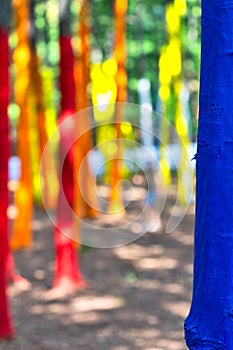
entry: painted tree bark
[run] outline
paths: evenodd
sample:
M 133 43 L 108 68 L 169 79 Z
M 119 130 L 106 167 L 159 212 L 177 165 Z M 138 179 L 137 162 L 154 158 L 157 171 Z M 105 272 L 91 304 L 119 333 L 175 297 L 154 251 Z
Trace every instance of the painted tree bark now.
M 121 125 L 124 119 L 124 104 L 127 99 L 127 75 L 125 67 L 126 59 L 126 44 L 125 40 L 126 32 L 126 16 L 128 5 L 128 0 L 115 0 L 114 4 L 115 16 L 115 38 L 114 57 L 118 65 L 118 69 L 116 74 L 117 94 L 115 110 L 115 120 L 114 120 L 116 132 L 116 141 L 117 151 L 112 161 L 111 178 L 110 188 L 109 205 L 108 212 L 115 214 L 124 213 L 123 196 L 123 190 L 121 180 L 122 180 L 123 156 L 123 152 L 121 138 L 122 138 Z
M 74 159 L 73 150 L 70 149 L 65 158 L 63 166 L 60 186 L 62 183 L 63 191 L 60 189 L 58 202 L 57 217 L 57 225 L 55 229 L 55 243 L 56 255 L 55 272 L 54 287 L 69 291 L 78 288 L 83 288 L 85 284 L 78 265 L 75 246 L 71 239 L 74 237 L 72 231 L 75 230 L 75 221 L 73 213 L 74 203 Z M 70 0 L 64 1 L 60 0 L 59 4 L 60 26 L 60 80 L 61 102 L 61 109 L 59 119 L 60 124 L 75 113 L 75 92 L 74 69 L 74 60 L 73 51 L 71 43 L 70 24 Z M 60 157 L 62 160 L 64 151 L 67 149 L 67 144 L 71 136 L 62 131 L 60 134 Z M 70 211 L 63 211 L 67 200 L 70 207 Z M 67 232 L 67 238 L 63 233 Z
M 13 4 L 16 30 L 18 41 L 13 57 L 16 71 L 15 92 L 15 99 L 17 104 L 20 108 L 20 113 L 18 127 L 18 137 L 17 139 L 18 155 L 21 161 L 21 175 L 19 183 L 15 193 L 15 203 L 18 210 L 17 216 L 14 222 L 11 240 L 11 245 L 12 249 L 16 249 L 27 248 L 31 246 L 32 242 L 31 222 L 33 206 L 32 189 L 32 178 L 30 153 L 29 122 L 28 97 L 30 82 L 30 64 L 31 58 L 29 38 L 30 19 L 29 18 L 29 0 L 14 0 Z
M 42 81 L 40 69 L 40 62 L 37 51 L 36 43 L 37 35 L 38 35 L 36 26 L 35 25 L 35 2 L 31 0 L 30 7 L 30 47 L 31 51 L 30 70 L 30 89 L 35 98 L 35 102 L 36 118 L 38 137 L 39 145 L 39 158 L 37 159 L 38 155 L 36 153 L 34 162 L 39 162 L 43 154 L 46 145 L 48 141 L 48 136 L 46 126 L 46 114 L 45 105 L 42 86 Z M 55 209 L 57 200 L 56 191 L 53 189 L 58 187 L 58 182 L 55 163 L 51 153 L 48 149 L 45 155 L 46 159 L 43 163 L 42 172 L 43 179 L 43 183 L 44 197 L 48 208 Z
M 8 237 L 8 223 L 7 218 L 8 196 L 8 190 L 7 186 L 8 178 L 9 142 L 8 117 L 7 111 L 9 100 L 9 59 L 8 36 L 8 32 L 5 25 L 4 17 L 9 19 L 9 9 L 5 10 L 9 6 L 9 1 L 4 1 L 1 8 L 0 23 L 0 52 L 1 50 L 0 59 L 0 147 L 1 151 L 0 164 L 0 191 L 1 195 L 0 208 L 0 338 L 9 338 L 13 336 L 13 331 L 8 308 L 8 304 L 6 290 L 6 281 L 7 259 L 9 254 Z
M 202 43 L 199 121 L 197 157 L 197 187 L 194 262 L 194 278 L 192 303 L 190 312 L 185 322 L 185 336 L 188 347 L 192 350 L 208 349 L 229 350 L 233 348 L 233 204 L 233 162 L 232 158 L 233 150 L 233 101 L 232 97 L 233 85 L 233 2 L 228 0 L 216 1 L 202 0 Z
M 89 151 L 93 148 L 92 135 L 89 114 L 91 113 L 87 109 L 89 105 L 88 91 L 87 91 L 90 80 L 90 74 L 89 70 L 90 64 L 90 20 L 89 16 L 90 0 L 82 1 L 79 17 L 78 35 L 80 40 L 77 56 L 75 62 L 76 103 L 76 111 L 79 112 L 85 109 L 87 111 L 79 113 L 79 122 L 77 126 L 77 131 L 80 136 L 75 144 L 74 155 L 75 156 L 74 163 L 74 171 L 75 175 L 74 182 L 80 186 L 75 186 L 75 196 L 74 209 L 79 217 L 95 217 L 97 214 L 97 199 L 95 190 L 95 181 L 93 176 L 91 173 L 88 158 Z

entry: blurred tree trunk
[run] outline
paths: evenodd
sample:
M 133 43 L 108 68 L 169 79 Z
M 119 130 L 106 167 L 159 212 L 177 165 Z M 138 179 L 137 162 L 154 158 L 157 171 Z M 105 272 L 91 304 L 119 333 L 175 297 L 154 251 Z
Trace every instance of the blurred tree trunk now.
M 128 4 L 128 0 L 115 0 L 114 6 L 115 14 L 115 38 L 114 57 L 118 65 L 118 69 L 116 74 L 117 96 L 115 110 L 115 120 L 117 152 L 112 161 L 110 192 L 109 205 L 108 212 L 114 214 L 120 214 L 124 213 L 123 196 L 123 190 L 121 182 L 122 178 L 123 159 L 123 152 L 121 138 L 122 138 L 121 125 L 124 119 L 124 103 L 127 102 L 127 75 L 125 66 L 126 62 L 126 44 L 125 40 L 126 30 L 126 16 Z
M 30 81 L 30 64 L 31 58 L 29 38 L 30 25 L 29 10 L 29 0 L 13 0 L 16 30 L 18 41 L 13 57 L 16 71 L 16 78 L 14 90 L 15 94 L 15 100 L 20 109 L 20 113 L 18 127 L 18 136 L 17 140 L 18 146 L 18 155 L 21 161 L 21 175 L 18 187 L 15 194 L 15 201 L 18 211 L 17 216 L 14 222 L 11 240 L 11 247 L 14 249 L 29 248 L 32 242 L 31 228 L 32 208 L 32 180 L 31 165 L 30 150 L 29 127 L 29 118 L 28 97 Z
M 190 312 L 185 322 L 185 336 L 188 347 L 192 350 L 208 349 L 229 350 L 233 348 L 233 201 L 233 101 L 232 97 L 233 85 L 233 10 L 232 1 L 223 0 L 219 1 L 215 0 L 211 1 L 202 0 L 202 43 L 201 66 L 200 101 L 199 115 L 197 159 L 196 167 L 197 171 L 196 208 L 193 296 Z
M 9 100 L 9 58 L 8 35 L 7 21 L 9 21 L 10 15 L 10 1 L 5 0 L 1 2 L 0 17 L 0 52 L 1 50 L 0 59 L 0 147 L 1 151 L 0 164 L 0 191 L 1 195 L 0 206 L 0 338 L 9 338 L 13 336 L 13 331 L 8 308 L 8 304 L 6 292 L 6 280 L 7 260 L 9 252 L 8 239 L 8 222 L 7 218 L 8 196 L 8 189 L 7 185 L 8 181 L 8 170 L 9 148 L 8 112 L 7 111 Z
M 70 149 L 65 157 L 62 170 L 62 179 L 60 179 L 60 185 L 63 189 L 60 188 L 57 213 L 57 225 L 55 229 L 55 237 L 56 259 L 54 287 L 63 289 L 68 291 L 78 288 L 84 287 L 85 284 L 83 279 L 77 262 L 76 251 L 73 241 L 71 239 L 77 239 L 75 230 L 77 230 L 78 226 L 73 214 L 74 204 L 74 160 L 73 149 Z M 59 0 L 60 35 L 60 80 L 61 102 L 61 109 L 59 119 L 60 124 L 75 113 L 75 92 L 74 69 L 74 60 L 73 51 L 71 43 L 70 22 L 70 0 Z M 66 144 L 72 137 L 63 130 L 60 133 L 60 156 L 62 159 L 64 150 L 68 148 Z M 66 200 L 70 207 L 69 211 L 64 212 L 64 207 Z M 73 132 L 70 128 L 67 132 Z M 64 236 L 66 231 L 68 237 Z
M 97 214 L 97 201 L 95 187 L 95 182 L 90 170 L 88 159 L 88 152 L 93 148 L 92 133 L 90 122 L 90 116 L 91 110 L 87 110 L 89 106 L 88 89 L 88 85 L 90 81 L 90 76 L 89 71 L 90 67 L 90 20 L 89 16 L 90 0 L 82 1 L 79 17 L 78 35 L 80 40 L 77 57 L 75 61 L 75 72 L 76 94 L 76 104 L 77 112 L 81 112 L 79 115 L 79 122 L 77 126 L 79 135 L 81 135 L 75 143 L 75 173 L 76 175 L 74 181 L 80 185 L 76 186 L 75 201 L 74 205 L 75 211 L 79 217 L 95 217 Z M 80 191 L 80 186 L 82 186 L 82 192 Z M 85 109 L 87 111 L 81 113 Z
M 30 47 L 31 51 L 30 74 L 30 84 L 31 92 L 35 98 L 36 121 L 39 143 L 39 159 L 34 159 L 32 160 L 39 163 L 46 145 L 48 141 L 48 136 L 46 128 L 46 124 L 45 109 L 44 99 L 42 87 L 42 81 L 39 67 L 40 63 L 36 48 L 37 30 L 35 26 L 35 0 L 31 0 L 30 9 Z M 48 208 L 53 209 L 56 207 L 56 202 L 57 198 L 56 193 L 53 188 L 58 181 L 56 174 L 56 169 L 54 160 L 51 153 L 47 148 L 45 155 L 46 159 L 43 163 L 42 173 L 43 177 L 43 188 L 45 201 Z

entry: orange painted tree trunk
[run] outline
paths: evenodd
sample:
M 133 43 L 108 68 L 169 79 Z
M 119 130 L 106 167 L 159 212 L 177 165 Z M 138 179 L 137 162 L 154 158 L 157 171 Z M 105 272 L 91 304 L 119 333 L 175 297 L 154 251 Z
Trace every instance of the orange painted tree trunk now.
M 79 217 L 95 217 L 97 214 L 97 198 L 94 190 L 95 186 L 94 178 L 90 171 L 90 167 L 88 161 L 88 153 L 93 147 L 91 130 L 90 129 L 89 115 L 90 111 L 87 110 L 79 114 L 79 122 L 77 126 L 79 137 L 75 145 L 75 183 L 79 183 L 79 186 L 76 186 L 75 201 L 74 205 L 75 207 L 75 211 Z M 90 38 L 89 15 L 90 0 L 87 0 L 82 2 L 82 3 L 79 15 L 80 20 L 79 22 L 78 33 L 80 41 L 77 57 L 75 61 L 75 73 L 76 95 L 76 106 L 77 112 L 81 111 L 89 107 L 89 101 L 87 91 L 88 85 L 90 81 L 89 75 L 90 53 Z M 80 185 L 82 188 L 82 193 L 80 191 Z
M 34 1 L 31 1 L 30 8 L 30 26 L 31 30 L 30 41 L 31 56 L 30 69 L 30 78 L 31 90 L 35 97 L 35 101 L 36 119 L 38 136 L 39 146 L 39 159 L 33 160 L 39 163 L 48 140 L 48 136 L 46 126 L 45 106 L 42 85 L 42 81 L 40 73 L 40 61 L 38 55 L 36 46 L 37 30 L 35 24 L 35 5 Z M 57 181 L 58 183 L 55 163 L 51 153 L 47 149 L 45 156 L 47 160 L 43 163 L 42 174 L 43 178 L 44 194 L 47 206 L 53 210 L 56 206 L 56 191 L 54 191 L 54 185 L 58 186 Z
M 72 231 L 75 229 L 74 225 L 76 221 L 73 214 L 74 202 L 74 160 L 73 151 L 71 148 L 66 156 L 63 164 L 62 173 L 60 184 L 63 188 L 63 192 L 60 187 L 57 214 L 57 224 L 55 230 L 55 241 L 56 257 L 55 274 L 54 287 L 68 291 L 84 287 L 85 284 L 79 268 L 76 255 L 76 250 L 73 241 L 65 236 L 63 232 L 68 232 L 68 236 L 73 237 Z M 59 119 L 60 124 L 75 113 L 75 92 L 74 69 L 74 57 L 71 44 L 70 23 L 70 0 L 60 1 L 59 2 L 60 32 L 60 80 L 61 102 L 61 109 Z M 63 153 L 66 148 L 66 143 L 70 136 L 61 131 L 60 136 L 60 145 L 59 149 L 61 160 L 63 157 Z M 64 201 L 68 201 L 71 210 L 64 212 Z
M 11 239 L 11 245 L 12 249 L 29 248 L 32 242 L 31 228 L 32 208 L 32 180 L 31 167 L 29 131 L 29 121 L 28 100 L 27 102 L 30 82 L 30 64 L 31 56 L 30 52 L 29 35 L 30 22 L 29 13 L 29 0 L 14 0 L 13 4 L 15 19 L 16 31 L 18 39 L 18 43 L 13 55 L 16 73 L 15 90 L 15 98 L 16 102 L 20 108 L 20 112 L 18 128 L 18 155 L 21 160 L 21 176 L 19 184 L 15 194 L 15 201 L 18 211 L 18 213 L 14 223 L 12 236 Z
M 118 67 L 116 77 L 117 91 L 117 95 L 115 111 L 115 123 L 116 133 L 117 152 L 112 162 L 111 176 L 110 193 L 110 198 L 109 213 L 117 214 L 124 213 L 124 209 L 122 195 L 122 189 L 120 183 L 122 177 L 121 173 L 122 169 L 122 151 L 123 153 L 121 142 L 122 133 L 121 132 L 121 124 L 123 120 L 124 108 L 124 102 L 126 102 L 127 96 L 127 76 L 125 67 L 126 57 L 126 47 L 125 43 L 126 23 L 126 14 L 127 10 L 128 2 L 127 0 L 115 0 L 115 40 L 114 57 L 117 63 Z
M 13 331 L 8 308 L 8 304 L 6 290 L 6 280 L 7 260 L 9 252 L 8 239 L 8 229 L 7 231 L 8 223 L 7 218 L 8 196 L 7 181 L 8 183 L 8 168 L 9 148 L 8 125 L 8 116 L 7 111 L 9 99 L 9 74 L 8 70 L 9 66 L 8 33 L 4 23 L 4 17 L 9 19 L 8 6 L 10 2 L 6 0 L 1 3 L 0 18 L 0 97 L 0 147 L 1 151 L 0 164 L 0 191 L 1 195 L 0 208 L 0 338 L 9 338 L 13 336 Z

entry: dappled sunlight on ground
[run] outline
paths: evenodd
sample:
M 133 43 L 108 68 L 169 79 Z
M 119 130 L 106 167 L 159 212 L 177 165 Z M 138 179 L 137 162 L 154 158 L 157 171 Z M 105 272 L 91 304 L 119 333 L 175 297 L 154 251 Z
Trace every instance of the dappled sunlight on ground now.
M 183 322 L 188 312 L 191 297 L 192 279 L 193 220 L 192 209 L 188 209 L 188 214 L 177 229 L 169 234 L 162 232 L 151 234 L 147 233 L 133 243 L 120 247 L 109 249 L 100 249 L 86 248 L 85 252 L 81 254 L 81 267 L 88 284 L 88 288 L 60 298 L 47 299 L 46 296 L 52 284 L 53 276 L 53 231 L 48 218 L 42 211 L 37 210 L 32 224 L 34 228 L 34 250 L 16 252 L 15 257 L 18 271 L 31 282 L 31 287 L 25 291 L 17 289 L 17 286 L 11 285 L 9 291 L 12 298 L 12 306 L 17 338 L 12 342 L 0 342 L 0 350 L 67 350 L 79 349 L 84 350 L 186 350 L 183 338 Z M 161 218 L 165 224 L 169 214 L 166 210 Z

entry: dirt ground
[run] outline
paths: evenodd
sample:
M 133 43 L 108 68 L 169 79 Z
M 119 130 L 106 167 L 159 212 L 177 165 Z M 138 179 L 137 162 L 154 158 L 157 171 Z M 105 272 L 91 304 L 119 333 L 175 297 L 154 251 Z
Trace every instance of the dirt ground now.
M 20 273 L 30 281 L 32 287 L 24 291 L 14 286 L 10 286 L 11 305 L 16 335 L 16 339 L 9 342 L 0 342 L 0 350 L 76 350 L 186 350 L 183 338 L 183 321 L 186 316 L 190 305 L 192 281 L 193 237 L 193 207 L 190 207 L 183 221 L 175 231 L 169 234 L 162 231 L 158 233 L 148 233 L 133 243 L 119 248 L 106 249 L 88 248 L 81 253 L 81 266 L 83 274 L 88 284 L 88 288 L 61 299 L 48 300 L 46 296 L 53 279 L 53 261 L 54 255 L 51 223 L 46 215 L 36 211 L 32 224 L 34 235 L 34 248 L 30 251 L 20 251 L 15 254 L 16 265 Z M 164 226 L 169 215 L 169 203 L 162 215 Z

